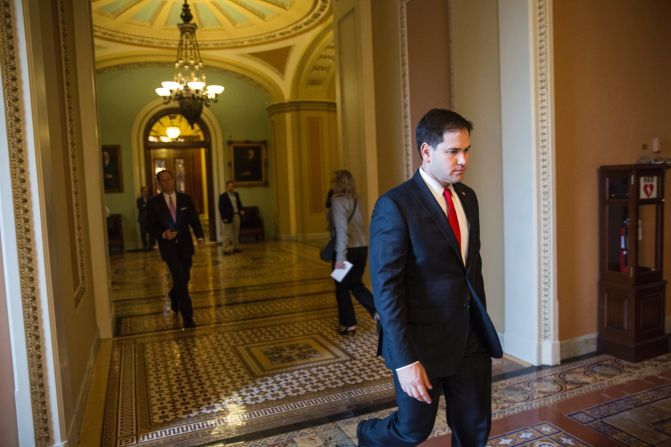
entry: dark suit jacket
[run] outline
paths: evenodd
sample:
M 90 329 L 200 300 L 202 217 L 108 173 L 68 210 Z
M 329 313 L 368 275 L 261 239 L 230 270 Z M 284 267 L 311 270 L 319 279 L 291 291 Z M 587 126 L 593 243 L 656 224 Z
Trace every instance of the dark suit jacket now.
M 220 195 L 219 200 L 219 208 L 220 214 L 223 220 L 228 223 L 232 222 L 233 216 L 234 215 L 233 206 L 229 196 L 227 192 L 225 192 Z M 243 209 L 241 201 L 238 192 L 234 192 L 236 199 L 238 212 L 242 211 Z
M 143 197 L 139 197 L 136 201 L 136 206 L 138 210 L 138 217 L 137 221 L 141 223 L 146 222 L 147 214 L 147 205 L 151 197 L 148 197 L 146 203 Z
M 394 369 L 420 361 L 430 377 L 445 377 L 455 371 L 462 359 L 470 327 L 469 314 L 473 311 L 475 327 L 492 356 L 501 357 L 502 350 L 494 327 L 485 309 L 486 305 L 480 253 L 479 215 L 477 198 L 473 190 L 462 184 L 455 184 L 454 188 L 459 197 L 469 223 L 469 239 L 467 263 L 464 267 L 459 247 L 445 214 L 418 172 L 413 178 L 384 194 L 376 203 L 371 223 L 370 264 L 376 310 L 379 314 L 381 331 L 378 348 L 388 367 Z
M 170 212 L 164 198 L 163 194 L 159 194 L 151 198 L 147 204 L 147 230 L 158 242 L 161 255 L 164 260 L 176 253 L 183 255 L 193 255 L 194 249 L 191 233 L 189 226 L 192 228 L 197 238 L 205 238 L 200 221 L 192 200 L 189 196 L 183 193 L 176 192 L 176 218 L 177 222 L 173 222 Z M 164 231 L 169 229 L 177 230 L 178 234 L 176 238 L 172 240 L 167 240 L 162 237 Z

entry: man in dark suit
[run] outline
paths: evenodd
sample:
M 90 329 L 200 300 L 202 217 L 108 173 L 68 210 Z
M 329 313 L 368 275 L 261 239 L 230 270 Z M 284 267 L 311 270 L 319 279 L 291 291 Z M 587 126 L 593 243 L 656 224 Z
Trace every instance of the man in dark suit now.
M 171 171 L 163 170 L 157 174 L 157 180 L 162 193 L 151 198 L 147 205 L 147 229 L 158 242 L 161 256 L 168 266 L 172 276 L 173 285 L 169 294 L 173 312 L 181 312 L 184 328 L 195 327 L 192 305 L 188 290 L 188 283 L 190 279 L 190 271 L 194 249 L 191 232 L 188 226 L 192 228 L 197 238 L 199 247 L 203 244 L 204 236 L 200 221 L 192 200 L 189 196 L 175 190 L 175 180 Z
M 359 446 L 415 446 L 427 438 L 432 431 L 441 392 L 445 395 L 447 406 L 447 421 L 452 431 L 452 447 L 485 446 L 491 425 L 491 357 L 502 357 L 502 349 L 496 332 L 486 310 L 481 258 L 478 202 L 474 191 L 461 183 L 469 159 L 471 123 L 455 112 L 434 108 L 420 120 L 416 132 L 416 142 L 422 161 L 421 167 L 412 178 L 380 197 L 374 209 L 371 226 L 370 263 L 375 305 L 379 315 L 380 336 L 378 349 L 389 368 L 393 369 L 398 411 L 383 419 L 373 419 L 359 423 L 358 430 Z
M 147 205 L 151 197 L 148 188 L 145 186 L 141 186 L 141 196 L 136 201 L 136 205 L 138 212 L 138 221 L 140 228 L 140 232 L 142 243 L 142 247 L 145 251 L 154 248 L 155 242 L 153 237 L 147 230 Z
M 239 245 L 240 221 L 240 216 L 244 215 L 244 210 L 240 198 L 239 193 L 235 191 L 235 183 L 231 180 L 226 181 L 226 191 L 219 196 L 219 209 L 223 224 L 223 234 L 224 254 L 226 255 L 241 251 Z

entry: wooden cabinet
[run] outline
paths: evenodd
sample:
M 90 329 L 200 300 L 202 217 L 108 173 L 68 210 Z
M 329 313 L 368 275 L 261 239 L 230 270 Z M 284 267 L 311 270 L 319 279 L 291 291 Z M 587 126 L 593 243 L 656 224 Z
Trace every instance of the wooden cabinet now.
M 663 232 L 664 178 L 666 167 L 662 165 L 624 165 L 620 166 L 602 166 L 599 170 L 599 249 L 600 267 L 598 311 L 598 351 L 636 362 L 668 352 L 668 339 L 665 333 L 665 294 L 666 282 L 663 278 Z

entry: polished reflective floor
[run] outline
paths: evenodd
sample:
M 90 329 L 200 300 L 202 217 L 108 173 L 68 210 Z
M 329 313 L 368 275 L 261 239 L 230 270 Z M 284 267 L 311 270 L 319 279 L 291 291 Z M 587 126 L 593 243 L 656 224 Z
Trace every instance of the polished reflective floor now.
M 318 259 L 319 243 L 269 242 L 244 244 L 242 253 L 225 256 L 219 246 L 213 245 L 200 249 L 195 257 L 191 285 L 196 329 L 183 329 L 181 319 L 171 312 L 167 295 L 170 285 L 169 274 L 157 251 L 125 253 L 111 258 L 112 286 L 116 312 L 116 335 L 103 356 L 107 369 L 101 446 L 135 445 L 146 446 L 247 445 L 353 445 L 352 434 L 346 430 L 323 428 L 373 412 L 386 411 L 394 405 L 391 375 L 375 355 L 377 336 L 372 319 L 357 304 L 358 326 L 355 335 L 339 335 L 333 281 L 328 277 L 331 267 Z M 494 376 L 503 378 L 528 366 L 507 357 L 494 363 Z M 329 431 L 321 444 L 311 438 L 321 430 Z
M 128 253 L 111 258 L 117 334 L 113 340 L 101 342 L 80 437 L 80 446 L 259 446 L 296 447 L 357 446 L 356 424 L 363 419 L 384 416 L 395 409 L 391 377 L 380 359 L 375 358 L 376 332 L 369 316 L 357 304 L 358 328 L 354 336 L 339 335 L 333 283 L 328 277 L 330 267 L 318 259 L 319 243 L 273 242 L 243 245 L 243 252 L 226 257 L 216 244 L 200 249 L 194 259 L 191 286 L 197 328 L 183 330 L 181 319 L 171 312 L 167 295 L 171 280 L 156 251 Z M 671 446 L 671 354 L 633 365 L 606 355 L 593 355 L 554 367 L 534 368 L 506 357 L 493 363 L 493 424 L 489 446 Z M 450 446 L 448 427 L 441 409 L 427 446 Z

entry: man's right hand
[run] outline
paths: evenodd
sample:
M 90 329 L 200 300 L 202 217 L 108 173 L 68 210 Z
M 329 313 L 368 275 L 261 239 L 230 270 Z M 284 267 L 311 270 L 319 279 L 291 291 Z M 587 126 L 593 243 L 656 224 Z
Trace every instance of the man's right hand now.
M 177 231 L 173 230 L 165 230 L 163 234 L 163 239 L 170 240 L 172 240 L 176 238 L 178 233 Z
M 432 401 L 427 389 L 432 389 L 432 387 L 425 370 L 421 363 L 416 363 L 400 369 L 396 371 L 402 390 L 411 397 L 425 403 L 430 404 Z

